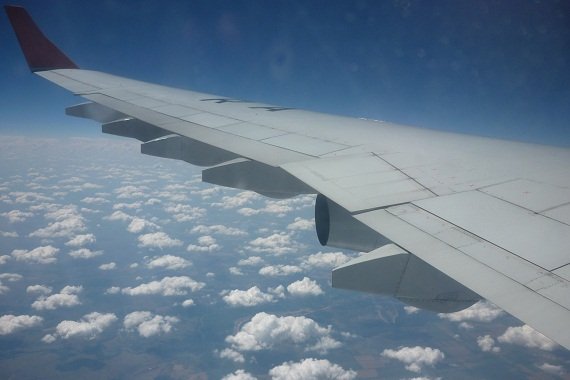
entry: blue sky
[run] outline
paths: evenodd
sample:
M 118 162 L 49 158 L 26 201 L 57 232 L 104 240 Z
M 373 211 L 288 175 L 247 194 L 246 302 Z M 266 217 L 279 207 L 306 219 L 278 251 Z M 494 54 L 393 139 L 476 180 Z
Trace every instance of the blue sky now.
M 407 124 L 549 144 L 570 145 L 570 13 L 564 2 L 420 2 L 416 1 L 370 2 L 220 1 L 109 1 L 88 3 L 72 1 L 21 1 L 48 36 L 82 67 L 153 82 L 217 94 L 352 116 L 377 118 Z M 62 109 L 78 101 L 64 91 L 29 74 L 12 32 L 0 33 L 3 56 L 0 81 L 1 130 L 9 133 L 73 135 L 97 134 L 97 129 L 92 123 L 65 117 Z M 1 17 L 0 28 L 9 29 L 6 17 Z

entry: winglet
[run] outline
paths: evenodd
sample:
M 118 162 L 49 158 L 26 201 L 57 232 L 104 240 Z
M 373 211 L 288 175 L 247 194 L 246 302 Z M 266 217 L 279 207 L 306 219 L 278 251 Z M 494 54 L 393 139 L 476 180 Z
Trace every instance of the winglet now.
M 18 6 L 6 5 L 5 9 L 16 35 L 29 67 L 32 72 L 59 69 L 76 69 L 79 67 L 72 61 L 56 46 L 47 38 L 37 26 L 28 13 L 23 7 Z

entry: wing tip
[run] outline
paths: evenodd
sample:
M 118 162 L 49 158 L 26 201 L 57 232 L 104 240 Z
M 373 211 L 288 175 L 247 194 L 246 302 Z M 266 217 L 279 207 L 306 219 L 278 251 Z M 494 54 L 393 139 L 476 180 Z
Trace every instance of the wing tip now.
M 59 69 L 75 69 L 80 68 L 70 59 L 54 44 L 46 37 L 33 20 L 24 7 L 16 5 L 5 5 L 4 8 L 12 26 L 29 67 L 32 72 Z

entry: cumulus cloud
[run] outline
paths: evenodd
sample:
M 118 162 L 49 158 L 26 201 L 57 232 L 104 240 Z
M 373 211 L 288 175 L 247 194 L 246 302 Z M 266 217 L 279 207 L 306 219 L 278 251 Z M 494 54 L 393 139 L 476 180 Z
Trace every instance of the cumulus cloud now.
M 56 256 L 59 251 L 59 249 L 49 245 L 47 246 L 41 246 L 34 249 L 30 251 L 26 250 L 12 250 L 11 256 L 17 260 L 17 261 L 21 261 L 33 263 L 46 264 L 55 263 L 57 260 Z
M 89 204 L 99 204 L 108 203 L 109 201 L 101 197 L 85 197 L 80 201 Z
M 122 211 L 116 211 L 111 214 L 111 215 L 104 218 L 105 219 L 112 221 L 128 221 L 134 218 L 132 217 L 134 216 L 129 215 Z
M 9 282 L 13 282 L 20 281 L 23 277 L 22 275 L 15 273 L 4 273 L 0 274 L 0 280 L 4 280 Z
M 213 203 L 212 202 L 212 206 L 217 207 L 221 207 L 227 209 L 242 207 L 250 203 L 254 200 L 260 199 L 260 195 L 254 192 L 250 191 L 244 191 L 232 196 L 223 196 L 221 202 Z
M 420 309 L 416 307 L 412 306 L 404 306 L 404 309 L 405 313 L 409 315 L 416 314 L 420 311 Z
M 47 227 L 36 230 L 28 235 L 31 237 L 45 238 L 70 237 L 85 230 L 84 218 L 79 213 L 76 206 L 72 205 L 67 205 L 48 212 L 43 216 L 49 220 L 53 220 L 53 222 L 49 223 Z
M 297 273 L 301 272 L 302 270 L 300 267 L 292 265 L 272 265 L 263 267 L 259 270 L 259 274 L 266 276 L 286 276 Z
M 330 350 L 338 347 L 342 344 L 331 337 L 332 327 L 323 327 L 319 325 L 312 319 L 302 316 L 297 317 L 291 316 L 280 317 L 262 312 L 256 314 L 249 322 L 245 323 L 237 333 L 226 337 L 226 342 L 231 345 L 231 349 L 239 352 L 256 351 L 270 349 L 276 345 L 289 344 L 299 345 L 304 344 L 306 351 L 316 351 L 323 354 Z
M 159 281 L 150 281 L 152 282 L 142 284 L 133 288 L 129 287 L 122 289 L 122 293 L 133 296 L 138 295 L 147 295 L 158 294 L 168 296 L 187 295 L 189 290 L 193 292 L 202 289 L 205 285 L 204 283 L 196 281 L 187 276 L 179 276 L 177 277 L 165 277 Z
M 149 188 L 145 186 L 140 186 L 128 185 L 117 188 L 114 192 L 117 194 L 117 198 L 121 199 L 138 198 L 144 198 L 148 197 Z
M 128 232 L 135 233 L 139 233 L 146 229 L 147 230 L 155 230 L 159 228 L 159 226 L 154 223 L 142 218 L 134 217 L 131 221 L 127 228 Z
M 489 335 L 484 335 L 486 336 L 481 336 L 477 337 L 477 343 L 480 348 L 483 352 L 492 352 L 496 353 L 500 351 L 499 347 L 495 346 L 495 340 Z
M 187 251 L 192 252 L 211 252 L 216 251 L 220 249 L 220 247 L 217 243 L 216 239 L 211 236 L 207 235 L 206 236 L 202 236 L 198 238 L 198 245 L 192 244 L 188 245 Z
M 563 376 L 565 372 L 563 366 L 559 365 L 555 365 L 547 363 L 543 363 L 542 365 L 538 366 L 540 369 L 549 374 L 556 376 Z
M 12 232 L 0 231 L 0 237 L 15 238 L 19 237 L 19 235 L 16 231 Z
M 186 222 L 195 220 L 206 215 L 206 210 L 202 208 L 197 207 L 193 207 L 189 205 L 185 204 L 177 204 L 175 205 L 171 205 L 165 208 L 166 212 L 170 213 L 177 222 Z M 185 200 L 184 198 L 180 200 Z
M 556 343 L 527 325 L 516 327 L 509 327 L 505 332 L 505 333 L 498 337 L 498 341 L 502 343 L 506 343 L 524 346 L 530 348 L 536 348 L 547 351 L 551 351 L 558 347 Z
M 228 270 L 232 275 L 241 276 L 243 275 L 243 273 L 240 268 L 236 267 L 230 267 Z
M 255 252 L 259 252 L 270 253 L 278 255 L 294 252 L 298 248 L 296 243 L 292 239 L 290 235 L 283 233 L 276 233 L 266 237 L 260 237 L 250 241 L 248 247 L 251 251 Z
M 116 286 L 113 286 L 106 289 L 105 294 L 118 294 L 121 290 L 121 288 Z
M 223 377 L 222 380 L 257 380 L 257 378 L 241 369 L 239 369 L 234 372 Z
M 37 284 L 39 285 L 31 285 L 26 288 L 26 292 L 30 294 L 37 294 L 46 295 L 51 293 L 52 292 L 52 288 L 47 286 L 41 285 Z
M 99 267 L 100 270 L 109 271 L 107 270 L 112 270 L 116 269 L 116 264 L 115 262 L 111 262 L 109 263 L 101 264 Z
M 162 249 L 163 248 L 180 246 L 182 245 L 182 241 L 172 238 L 164 232 L 156 232 L 142 235 L 138 237 L 139 243 L 139 247 L 158 248 Z
M 313 230 L 315 227 L 315 222 L 314 218 L 310 219 L 303 219 L 305 218 L 296 217 L 294 221 L 287 226 L 287 229 L 300 231 Z
M 229 291 L 226 295 L 223 296 L 223 299 L 227 304 L 235 307 L 238 306 L 250 307 L 269 302 L 272 302 L 274 299 L 274 295 L 262 292 L 256 285 L 247 290 L 239 290 L 237 289 Z
M 302 280 L 296 281 L 292 283 L 287 286 L 287 290 L 291 295 L 296 296 L 310 296 L 310 295 L 314 296 L 324 294 L 317 282 L 305 276 Z
M 11 256 L 7 255 L 0 255 L 0 265 L 4 265 L 5 264 L 10 260 Z
M 257 256 L 252 256 L 246 259 L 239 260 L 238 263 L 239 266 L 256 266 L 260 265 L 264 263 L 264 261 L 261 257 Z
M 433 366 L 445 358 L 445 354 L 438 349 L 436 349 L 429 347 L 423 347 L 418 346 L 414 347 L 402 347 L 396 350 L 388 349 L 384 350 L 381 355 L 385 357 L 398 360 L 406 364 L 406 369 L 413 372 L 420 372 L 423 366 L 428 365 Z
M 78 296 L 83 290 L 82 286 L 65 286 L 59 293 L 46 296 L 45 295 L 41 296 L 35 301 L 31 305 L 33 309 L 40 310 L 53 310 L 60 307 L 70 307 L 82 304 L 81 303 Z
M 248 233 L 240 229 L 225 226 L 221 225 L 212 225 L 208 226 L 204 225 L 198 225 L 191 229 L 190 232 L 199 234 L 208 235 L 215 234 L 229 236 L 244 236 Z
M 301 265 L 304 268 L 334 268 L 346 263 L 350 260 L 350 257 L 341 252 L 320 252 L 306 257 L 302 260 Z
M 185 268 L 191 265 L 191 262 L 181 257 L 170 255 L 163 255 L 165 256 L 155 257 L 148 262 L 146 266 L 151 269 L 158 268 L 162 268 L 172 270 L 176 270 Z
M 480 301 L 468 308 L 457 312 L 445 314 L 443 313 L 437 314 L 440 318 L 455 322 L 463 322 L 467 321 L 474 322 L 489 322 L 504 314 L 502 310 L 491 303 L 487 301 Z
M 115 322 L 118 318 L 112 313 L 105 313 L 93 312 L 83 316 L 79 321 L 64 320 L 57 325 L 55 334 L 51 336 L 55 338 L 59 337 L 63 339 L 80 338 L 94 339 Z M 47 338 L 49 340 L 56 340 Z
M 325 359 L 320 359 L 308 358 L 298 362 L 286 362 L 273 368 L 268 372 L 272 380 L 287 380 L 292 379 L 315 380 L 327 379 L 350 380 L 357 378 L 357 373 L 352 370 L 346 370 L 340 366 Z
M 174 324 L 179 322 L 178 318 L 171 316 L 164 316 L 152 313 L 148 311 L 136 311 L 126 315 L 123 324 L 126 330 L 134 330 L 138 331 L 139 335 L 146 338 L 156 335 L 159 335 L 169 333 L 172 329 Z
M 10 315 L 4 315 L 0 317 L 0 335 L 6 335 L 14 333 L 21 330 L 34 327 L 40 325 L 44 319 L 38 316 L 22 315 L 17 316 L 9 314 Z
M 87 248 L 79 248 L 81 249 L 74 250 L 69 252 L 68 255 L 74 258 L 87 259 L 88 259 L 102 255 L 104 253 L 101 251 L 93 251 Z
M 30 212 L 26 212 L 18 210 L 13 210 L 11 211 L 2 213 L 1 215 L 7 218 L 10 223 L 18 223 L 23 222 L 27 219 L 31 217 L 33 217 L 34 214 Z
M 224 359 L 228 359 L 233 361 L 237 363 L 244 363 L 245 359 L 243 355 L 237 351 L 234 350 L 230 348 L 226 348 L 218 352 L 216 351 L 217 355 L 221 358 Z
M 195 305 L 195 303 L 193 299 L 188 299 L 184 301 L 183 301 L 181 305 L 185 308 L 187 308 Z
M 87 244 L 95 243 L 96 239 L 93 234 L 83 234 L 81 235 L 77 235 L 73 238 L 67 242 L 66 241 L 65 245 L 73 247 L 81 247 Z

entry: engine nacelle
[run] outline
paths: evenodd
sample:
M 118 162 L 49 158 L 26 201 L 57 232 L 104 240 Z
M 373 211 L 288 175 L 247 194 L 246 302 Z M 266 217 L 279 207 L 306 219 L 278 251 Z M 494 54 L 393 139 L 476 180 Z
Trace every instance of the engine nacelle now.
M 318 194 L 315 207 L 315 220 L 317 235 L 321 245 L 364 252 L 369 252 L 390 242 L 390 241 L 380 234 L 356 219 L 346 210 L 321 194 Z

